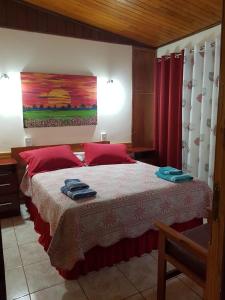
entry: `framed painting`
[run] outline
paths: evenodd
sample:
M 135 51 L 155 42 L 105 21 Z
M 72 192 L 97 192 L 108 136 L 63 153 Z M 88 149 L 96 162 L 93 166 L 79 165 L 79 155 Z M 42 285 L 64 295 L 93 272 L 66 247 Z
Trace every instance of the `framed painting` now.
M 22 72 L 21 75 L 23 114 L 24 128 L 43 127 L 69 126 L 92 125 L 97 125 L 97 77 L 93 76 L 70 75 L 54 74 L 38 73 Z

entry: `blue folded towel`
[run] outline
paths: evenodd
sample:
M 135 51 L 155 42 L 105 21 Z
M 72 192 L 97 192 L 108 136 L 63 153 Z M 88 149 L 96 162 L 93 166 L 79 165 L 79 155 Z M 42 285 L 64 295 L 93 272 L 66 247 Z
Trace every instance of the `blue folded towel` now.
M 64 182 L 66 187 L 72 192 L 72 191 L 81 190 L 79 189 L 89 188 L 89 184 L 88 186 L 87 184 L 82 182 L 78 179 L 66 179 Z
M 61 192 L 65 194 L 67 196 L 74 200 L 81 199 L 79 198 L 94 197 L 97 193 L 97 192 L 89 188 L 86 188 L 74 191 L 70 191 L 66 186 L 62 186 L 64 187 L 61 187 Z
M 156 176 L 162 179 L 172 182 L 177 183 L 189 181 L 193 180 L 193 177 L 192 176 L 188 174 L 174 175 L 166 174 L 166 175 L 161 173 L 158 171 L 154 174 L 156 174 Z
M 183 171 L 169 166 L 165 166 L 167 167 L 160 167 L 158 171 L 162 174 L 167 175 L 182 175 L 183 173 Z

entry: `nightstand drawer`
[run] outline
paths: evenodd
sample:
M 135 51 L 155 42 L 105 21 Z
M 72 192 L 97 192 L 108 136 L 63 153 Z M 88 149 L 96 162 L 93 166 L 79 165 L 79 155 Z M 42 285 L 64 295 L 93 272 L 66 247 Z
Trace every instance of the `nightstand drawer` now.
M 5 218 L 10 216 L 14 216 L 20 214 L 19 188 L 17 176 L 17 162 L 12 158 L 3 158 L 1 159 L 0 160 L 0 218 Z
M 10 195 L 1 195 L 0 198 L 0 215 L 1 217 L 2 213 L 9 212 L 15 212 L 16 214 L 19 213 L 19 206 L 18 195 L 16 194 L 12 194 Z
M 14 172 L 7 170 L 9 171 L 5 170 L 3 173 L 1 169 L 0 174 L 0 184 L 8 183 L 11 182 L 15 182 L 17 179 L 15 173 L 12 173 Z
M 11 202 L 9 203 L 14 203 L 18 201 L 18 194 L 14 193 L 16 194 L 1 195 L 0 196 L 0 206 L 5 203 Z
M 0 183 L 0 195 L 1 195 L 17 192 L 18 189 L 17 180 L 15 177 L 11 177 L 9 181 L 9 177 L 8 180 L 1 180 L 4 181 Z

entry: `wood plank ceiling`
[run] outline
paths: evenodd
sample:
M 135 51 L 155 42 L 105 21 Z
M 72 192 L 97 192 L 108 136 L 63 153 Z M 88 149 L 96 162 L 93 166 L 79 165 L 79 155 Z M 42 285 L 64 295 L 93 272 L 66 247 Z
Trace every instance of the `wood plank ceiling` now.
M 169 42 L 179 39 L 183 37 L 219 23 L 221 21 L 222 9 L 222 0 L 56 0 L 26 0 L 24 1 L 88 24 L 126 37 L 143 43 L 149 46 L 158 47 Z

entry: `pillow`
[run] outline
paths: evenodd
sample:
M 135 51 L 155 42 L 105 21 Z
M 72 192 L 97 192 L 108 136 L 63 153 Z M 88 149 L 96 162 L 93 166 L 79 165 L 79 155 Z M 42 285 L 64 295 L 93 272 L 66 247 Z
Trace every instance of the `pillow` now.
M 84 143 L 85 159 L 85 163 L 90 166 L 99 165 L 117 164 L 130 163 L 135 163 L 136 161 L 130 158 L 126 151 L 126 146 L 123 144 L 108 144 L 90 143 L 86 143 L 85 145 Z
M 85 153 L 83 152 L 73 152 L 76 157 L 82 162 L 85 160 Z
M 79 167 L 83 166 L 83 164 L 73 153 L 69 145 L 62 145 L 58 146 L 48 147 L 32 150 L 22 152 L 19 154 L 24 161 L 28 164 L 28 175 L 32 177 L 34 175 L 41 172 L 53 171 L 54 170 L 66 168 Z

